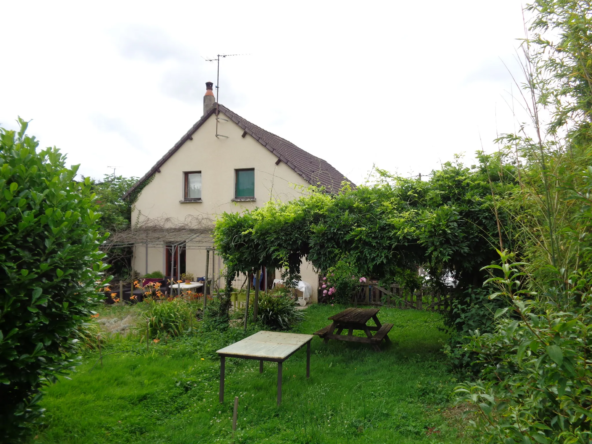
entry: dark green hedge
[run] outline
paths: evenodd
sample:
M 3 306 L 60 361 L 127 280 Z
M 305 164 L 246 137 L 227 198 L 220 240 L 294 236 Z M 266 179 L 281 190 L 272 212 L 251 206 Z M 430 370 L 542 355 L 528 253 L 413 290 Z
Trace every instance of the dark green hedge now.
M 43 414 L 38 405 L 42 388 L 72 367 L 75 348 L 71 335 L 90 315 L 90 304 L 97 296 L 96 281 L 100 279 L 104 266 L 101 261 L 102 255 L 97 248 L 102 241 L 96 229 L 99 217 L 88 179 L 81 183 L 73 181 L 78 167 L 66 168 L 64 156 L 55 147 L 37 151 L 38 142 L 25 134 L 27 123 L 19 119 L 21 129 L 17 132 L 0 129 L 0 442 L 14 442 L 26 435 L 29 426 Z

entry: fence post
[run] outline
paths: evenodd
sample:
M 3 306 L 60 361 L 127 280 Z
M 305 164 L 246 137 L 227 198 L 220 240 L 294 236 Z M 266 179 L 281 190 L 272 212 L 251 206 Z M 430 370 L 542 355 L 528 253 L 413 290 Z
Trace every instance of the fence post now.
M 417 308 L 418 310 L 422 310 L 423 308 L 423 289 L 420 289 L 417 296 Z
M 367 284 L 365 284 L 365 303 L 368 304 L 369 304 L 369 285 Z

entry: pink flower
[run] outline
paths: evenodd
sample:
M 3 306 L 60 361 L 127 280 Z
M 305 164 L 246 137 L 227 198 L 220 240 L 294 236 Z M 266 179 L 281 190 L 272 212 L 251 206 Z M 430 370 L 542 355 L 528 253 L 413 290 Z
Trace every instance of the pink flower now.
M 366 278 L 365 277 L 361 277 L 359 280 L 360 283 L 364 283 L 366 282 Z
M 334 306 L 334 304 L 331 304 L 331 306 Z
M 326 285 L 324 284 L 323 283 L 322 288 L 326 288 Z
M 323 280 L 326 280 L 328 278 L 324 277 L 323 276 Z
M 323 295 L 327 295 L 327 290 L 324 290 L 323 293 Z

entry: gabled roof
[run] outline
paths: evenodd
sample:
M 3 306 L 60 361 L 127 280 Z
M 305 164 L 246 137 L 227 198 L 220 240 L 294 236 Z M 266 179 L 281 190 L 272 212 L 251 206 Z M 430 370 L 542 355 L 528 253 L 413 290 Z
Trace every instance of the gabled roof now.
M 305 151 L 288 141 L 253 124 L 221 104 L 217 106 L 223 114 L 266 148 L 280 160 L 290 167 L 308 183 L 314 186 L 321 186 L 331 193 L 338 192 L 343 181 L 350 182 L 347 178 L 327 162 Z M 166 161 L 176 153 L 181 147 L 216 111 L 216 106 L 212 106 L 200 120 L 194 124 L 184 136 L 122 197 L 126 198 L 143 183 L 155 174 Z

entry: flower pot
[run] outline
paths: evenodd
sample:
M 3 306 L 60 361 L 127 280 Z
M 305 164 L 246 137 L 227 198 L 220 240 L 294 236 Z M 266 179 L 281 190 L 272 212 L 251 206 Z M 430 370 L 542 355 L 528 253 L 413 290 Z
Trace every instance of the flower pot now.
M 186 285 L 187 284 L 190 284 L 192 282 L 189 280 L 185 280 Z

